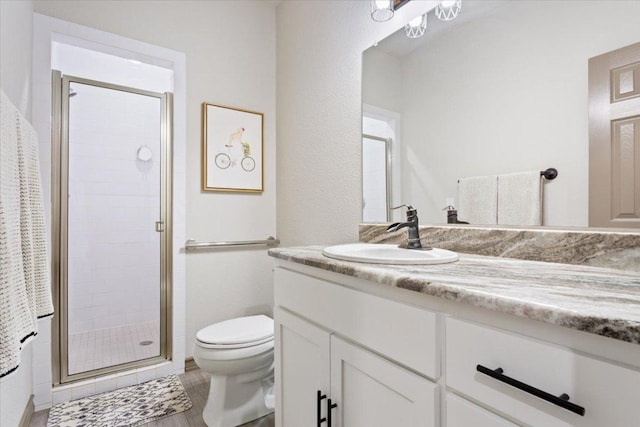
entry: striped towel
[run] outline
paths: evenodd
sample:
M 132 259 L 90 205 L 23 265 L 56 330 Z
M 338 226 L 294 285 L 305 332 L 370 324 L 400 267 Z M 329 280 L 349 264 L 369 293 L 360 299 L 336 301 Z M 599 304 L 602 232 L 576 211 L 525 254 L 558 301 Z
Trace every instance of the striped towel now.
M 20 353 L 26 342 L 37 334 L 37 319 L 53 315 L 42 190 L 39 166 L 37 133 L 10 101 L 4 92 L 0 91 L 0 360 L 0 378 L 18 369 Z

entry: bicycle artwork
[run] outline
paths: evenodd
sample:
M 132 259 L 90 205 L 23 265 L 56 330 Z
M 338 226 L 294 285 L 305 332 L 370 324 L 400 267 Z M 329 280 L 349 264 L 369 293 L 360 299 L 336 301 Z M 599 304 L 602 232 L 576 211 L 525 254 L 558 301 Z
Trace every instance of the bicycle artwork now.
M 255 161 L 251 156 L 251 148 L 249 143 L 242 141 L 242 135 L 245 129 L 244 128 L 240 128 L 230 135 L 227 144 L 225 144 L 226 152 L 221 152 L 215 155 L 215 165 L 221 169 L 226 169 L 230 167 L 235 167 L 237 164 L 237 157 L 233 157 L 232 148 L 234 148 L 234 143 L 239 141 L 242 152 L 242 156 L 240 163 L 241 168 L 247 172 L 252 172 L 255 168 Z
M 234 192 L 250 192 L 259 193 L 263 192 L 264 139 L 263 114 L 256 112 L 212 104 L 204 102 L 202 106 L 203 122 L 203 159 L 202 190 L 207 191 Z

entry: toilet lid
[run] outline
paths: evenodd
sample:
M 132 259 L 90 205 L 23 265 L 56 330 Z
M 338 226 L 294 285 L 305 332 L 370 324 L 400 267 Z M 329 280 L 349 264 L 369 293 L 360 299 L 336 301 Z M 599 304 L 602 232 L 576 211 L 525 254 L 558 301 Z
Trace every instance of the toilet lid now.
M 199 331 L 196 336 L 197 340 L 203 343 L 209 344 L 226 345 L 233 345 L 260 342 L 271 339 L 274 333 L 273 319 L 263 315 L 256 315 L 231 319 L 205 327 Z

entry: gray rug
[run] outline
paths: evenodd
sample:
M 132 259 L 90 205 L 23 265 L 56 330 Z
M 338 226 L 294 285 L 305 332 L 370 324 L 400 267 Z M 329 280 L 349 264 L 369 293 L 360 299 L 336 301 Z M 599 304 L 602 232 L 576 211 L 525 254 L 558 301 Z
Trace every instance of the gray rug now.
M 163 417 L 179 413 L 191 408 L 192 404 L 177 375 L 171 375 L 163 378 L 92 396 L 55 405 L 50 410 L 47 427 L 107 427 L 138 426 Z

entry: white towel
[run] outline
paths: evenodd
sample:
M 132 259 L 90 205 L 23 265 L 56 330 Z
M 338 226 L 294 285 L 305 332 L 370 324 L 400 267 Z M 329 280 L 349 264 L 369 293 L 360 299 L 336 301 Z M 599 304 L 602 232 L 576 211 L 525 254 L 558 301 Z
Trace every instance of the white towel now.
M 38 144 L 35 130 L 20 114 L 4 92 L 0 90 L 0 378 L 15 371 L 20 361 L 20 352 L 25 343 L 37 334 L 37 318 L 53 315 L 48 264 L 44 214 L 38 156 Z
M 480 225 L 493 224 L 497 224 L 497 175 L 491 175 L 489 176 L 484 176 L 461 178 L 458 185 L 458 220 Z
M 503 225 L 542 225 L 542 189 L 540 171 L 527 172 L 502 175 L 498 175 L 498 224 Z

